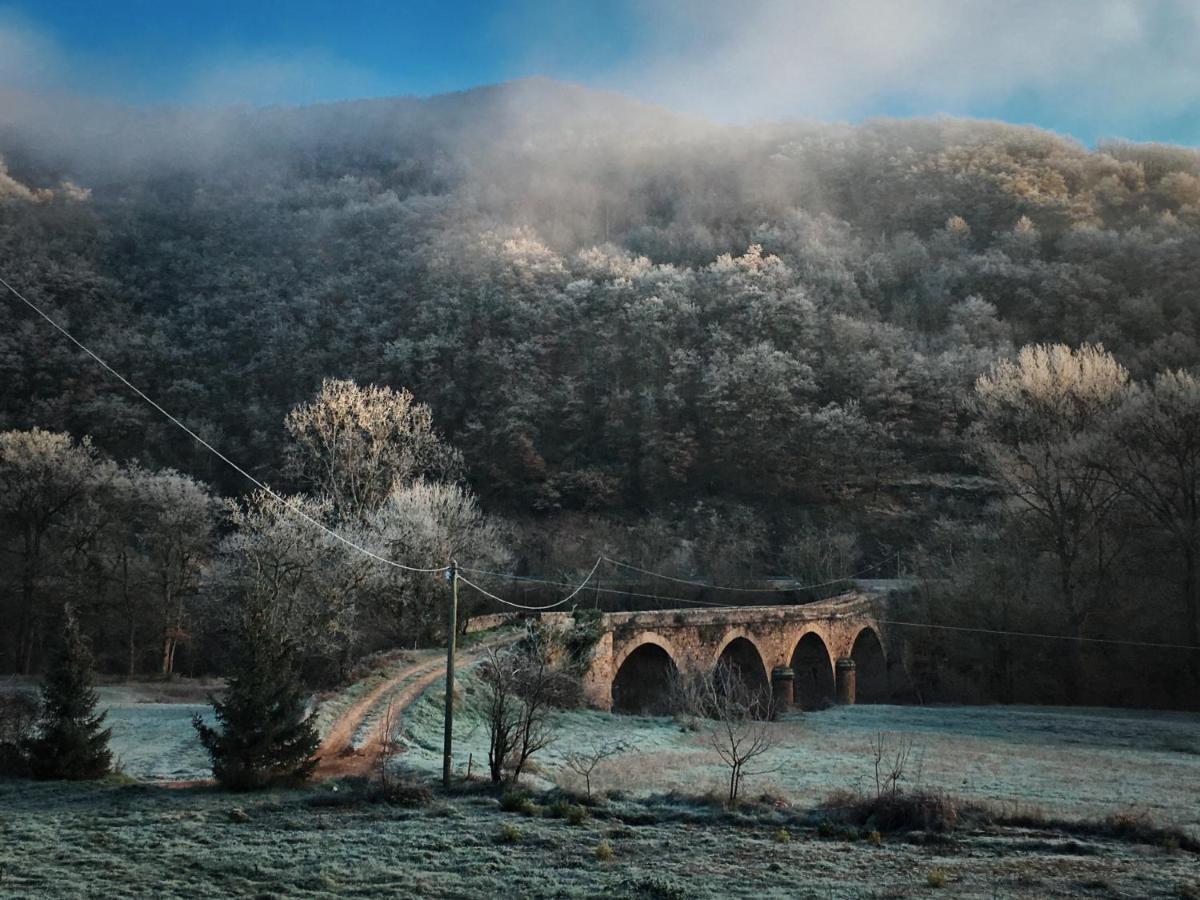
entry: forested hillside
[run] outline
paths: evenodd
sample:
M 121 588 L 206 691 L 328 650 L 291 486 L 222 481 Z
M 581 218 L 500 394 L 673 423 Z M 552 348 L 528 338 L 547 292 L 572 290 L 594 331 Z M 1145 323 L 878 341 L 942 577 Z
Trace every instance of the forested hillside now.
M 784 573 L 815 582 L 873 566 L 873 575 L 917 575 L 905 612 L 921 622 L 1185 645 L 1200 643 L 1200 153 L 1182 148 L 1111 143 L 1090 150 L 1050 132 L 954 119 L 718 127 L 572 86 L 532 80 L 425 100 L 377 100 L 293 109 L 140 112 L 38 104 L 12 94 L 0 106 L 0 273 L 163 405 L 271 485 L 329 500 L 295 466 L 296 431 L 283 420 L 331 378 L 408 390 L 431 411 L 436 439 L 461 454 L 461 476 L 491 517 L 482 557 L 523 573 L 583 575 L 601 551 L 661 571 L 728 582 Z M 246 494 L 250 486 L 103 373 L 11 296 L 0 304 L 0 430 L 44 429 L 94 441 L 85 451 L 127 471 L 179 470 L 225 498 Z M 1194 703 L 1200 658 L 1185 651 L 913 632 L 914 670 L 925 697 Z M 110 668 L 158 668 L 164 629 L 191 636 L 193 670 L 208 668 L 200 612 L 127 616 L 128 591 L 88 592 Z M 45 599 L 80 589 L 41 562 L 33 572 L 6 564 L 2 615 L 21 609 L 33 624 Z M 358 621 L 328 653 L 346 666 L 380 629 Z M 0 650 L 7 669 L 37 667 L 33 632 Z M 246 521 L 206 513 L 210 558 Z M 220 565 L 201 562 L 191 590 L 204 606 Z M 29 559 L 13 516 L 0 523 L 12 560 Z M 1025 345 L 1062 343 L 1075 350 L 1024 354 Z M 437 628 L 407 620 L 395 639 Z

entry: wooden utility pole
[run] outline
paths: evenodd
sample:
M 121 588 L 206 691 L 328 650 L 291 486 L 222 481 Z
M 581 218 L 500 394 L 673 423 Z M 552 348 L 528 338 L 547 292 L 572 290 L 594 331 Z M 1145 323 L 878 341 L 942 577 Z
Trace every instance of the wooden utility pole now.
M 445 576 L 450 584 L 450 595 L 448 615 L 447 658 L 445 685 L 444 741 L 443 757 L 443 786 L 448 789 L 451 785 L 454 688 L 454 671 L 456 646 L 458 581 L 456 560 L 452 560 Z

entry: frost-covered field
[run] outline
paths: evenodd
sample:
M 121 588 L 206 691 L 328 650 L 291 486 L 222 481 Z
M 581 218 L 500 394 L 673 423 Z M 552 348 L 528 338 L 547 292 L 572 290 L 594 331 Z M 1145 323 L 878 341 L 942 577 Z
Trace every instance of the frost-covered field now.
M 1200 892 L 1200 870 L 1194 852 L 1032 828 L 962 832 L 950 840 L 918 843 L 903 835 L 887 835 L 880 844 L 827 836 L 789 820 L 790 811 L 725 814 L 711 808 L 675 803 L 611 802 L 576 826 L 562 819 L 503 813 L 489 795 L 458 796 L 417 810 L 349 799 L 347 786 L 315 785 L 308 789 L 236 796 L 213 789 L 0 782 L 0 897 L 459 897 L 833 898 L 950 896 L 979 898 L 1069 896 L 1190 898 Z M 937 893 L 929 883 L 936 874 L 946 889 Z M 611 849 L 611 858 L 598 858 L 602 841 Z
M 99 708 L 106 713 L 105 725 L 113 730 L 110 745 L 118 769 L 135 778 L 156 781 L 191 780 L 210 777 L 209 760 L 196 738 L 191 722 L 192 714 L 198 714 L 211 722 L 212 709 L 204 700 L 208 691 L 220 685 L 213 683 L 183 681 L 165 684 L 155 682 L 106 685 L 98 686 Z M 0 681 L 0 691 L 34 691 L 37 685 L 16 679 Z
M 964 797 L 1038 807 L 1057 817 L 1094 818 L 1129 809 L 1149 812 L 1156 821 L 1200 835 L 1200 715 L 1185 713 L 1030 707 L 919 707 L 866 705 L 793 715 L 772 726 L 776 746 L 762 763 L 770 772 L 747 781 L 749 792 L 777 794 L 795 805 L 813 806 L 837 789 L 874 789 L 870 745 L 878 733 L 911 740 L 913 749 L 906 777 L 909 786 L 939 789 Z M 535 774 L 540 786 L 576 786 L 563 761 L 570 755 L 617 740 L 629 749 L 601 767 L 597 781 L 603 790 L 618 789 L 636 797 L 667 793 L 698 794 L 720 789 L 724 773 L 702 726 L 691 732 L 672 719 L 614 716 L 592 711 L 571 711 L 555 716 L 556 741 L 536 758 Z M 209 717 L 211 709 L 201 701 L 208 686 L 177 687 L 137 684 L 104 686 L 98 689 L 113 732 L 112 747 L 125 773 L 140 780 L 173 781 L 208 777 L 208 761 L 189 723 L 194 712 Z M 401 725 L 406 749 L 400 761 L 404 767 L 435 778 L 441 771 L 442 693 L 437 684 L 403 714 Z M 469 758 L 477 775 L 486 772 L 487 739 L 478 681 L 469 673 L 459 679 L 460 695 L 456 725 L 455 767 L 464 774 Z M 361 684 L 322 705 L 326 720 L 364 691 Z M 380 679 L 374 676 L 363 681 L 368 687 Z
M 834 789 L 866 786 L 871 776 L 870 740 L 880 731 L 912 738 L 911 782 L 972 798 L 1016 800 L 1057 817 L 1099 818 L 1116 810 L 1148 810 L 1159 823 L 1200 831 L 1200 717 L 1182 714 L 1023 708 L 924 708 L 863 706 L 794 716 L 774 726 L 778 747 L 765 762 L 774 771 L 749 783 L 749 794 L 773 793 L 792 805 L 729 812 L 668 794 L 699 795 L 722 779 L 703 730 L 689 731 L 670 719 L 614 717 L 586 710 L 559 714 L 555 722 L 559 740 L 539 758 L 537 785 L 570 784 L 562 765 L 567 754 L 620 739 L 631 747 L 600 775 L 600 788 L 627 792 L 597 808 L 582 824 L 502 812 L 490 793 L 453 796 L 415 810 L 366 801 L 348 783 L 318 783 L 304 789 L 235 796 L 210 787 L 167 788 L 146 783 L 68 784 L 0 781 L 0 897 L 228 896 L 585 897 L 915 897 L 933 894 L 932 877 L 944 878 L 946 895 L 985 898 L 1001 896 L 1200 897 L 1200 865 L 1195 854 L 1163 842 L 1135 843 L 1047 826 L 962 828 L 951 838 L 927 842 L 897 833 L 878 844 L 820 834 L 808 809 Z M 115 749 L 129 776 L 173 782 L 207 774 L 189 722 L 204 692 L 177 688 L 173 696 L 151 685 L 103 687 Z M 442 695 L 435 684 L 403 717 L 406 747 L 399 764 L 431 779 L 440 769 Z M 469 673 L 460 679 L 456 759 L 460 773 L 472 755 L 477 774 L 487 765 L 478 683 Z M 612 847 L 612 859 L 597 858 L 601 841 Z
M 836 789 L 874 790 L 871 742 L 882 731 L 894 747 L 900 739 L 912 740 L 912 753 L 906 774 L 907 786 L 938 789 L 967 798 L 1038 807 L 1057 817 L 1094 818 L 1129 809 L 1148 812 L 1160 823 L 1178 826 L 1200 836 L 1200 715 L 1185 713 L 1034 707 L 925 707 L 865 705 L 792 715 L 772 726 L 776 748 L 760 762 L 770 772 L 747 782 L 749 792 L 771 792 L 795 804 L 815 805 Z M 571 787 L 572 774 L 562 766 L 566 756 L 617 740 L 631 748 L 601 770 L 601 787 L 642 795 L 674 791 L 690 794 L 719 789 L 724 774 L 702 722 L 694 732 L 671 719 L 614 716 L 592 711 L 573 711 L 556 716 L 556 742 L 536 758 L 538 778 Z M 404 762 L 421 772 L 441 771 L 441 695 L 431 691 L 408 713 L 403 724 L 409 747 Z M 487 735 L 480 712 L 477 684 L 469 677 L 461 680 L 463 691 L 457 729 L 456 763 L 461 770 L 472 755 L 477 773 L 486 765 Z

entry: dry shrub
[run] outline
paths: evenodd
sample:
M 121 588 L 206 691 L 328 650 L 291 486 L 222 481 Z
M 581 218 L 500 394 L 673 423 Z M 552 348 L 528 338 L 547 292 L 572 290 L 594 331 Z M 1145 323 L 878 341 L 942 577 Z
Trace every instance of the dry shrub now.
M 1115 835 L 1122 836 L 1136 837 L 1156 828 L 1148 810 L 1127 809 L 1109 814 L 1104 821 L 1105 826 Z
M 376 675 L 380 675 L 391 671 L 403 664 L 411 661 L 412 657 L 407 651 L 391 649 L 371 653 L 361 658 L 350 667 L 341 683 L 345 685 L 354 684 L 366 678 Z M 338 691 L 329 691 L 327 695 L 332 696 L 336 695 Z
M 500 826 L 496 836 L 496 842 L 504 844 L 512 844 L 520 842 L 523 836 L 519 828 L 509 823 L 505 823 Z
M 408 808 L 429 806 L 433 801 L 433 792 L 428 786 L 411 780 L 400 778 L 392 778 L 386 781 L 377 782 L 373 785 L 369 793 L 370 800 Z
M 821 808 L 837 812 L 840 819 L 851 824 L 881 832 L 912 831 L 917 830 L 944 834 L 953 832 L 959 823 L 961 802 L 949 795 L 938 792 L 887 793 L 874 797 L 837 792 L 826 799 Z
M 40 707 L 37 697 L 29 693 L 17 693 L 0 695 L 0 776 L 23 776 L 28 774 L 28 760 L 24 751 L 25 745 L 32 736 Z

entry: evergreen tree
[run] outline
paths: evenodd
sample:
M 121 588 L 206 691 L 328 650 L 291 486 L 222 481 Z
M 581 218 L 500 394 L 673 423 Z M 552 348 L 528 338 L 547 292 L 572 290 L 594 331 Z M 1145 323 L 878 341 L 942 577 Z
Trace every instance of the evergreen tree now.
M 192 722 L 212 761 L 214 777 L 225 787 L 236 790 L 258 789 L 280 781 L 309 778 L 318 761 L 314 754 L 320 742 L 313 716 L 307 714 L 306 694 L 296 672 L 293 647 L 274 638 L 264 616 L 251 616 L 244 625 L 238 653 L 224 699 L 210 698 L 220 728 L 207 726 L 197 714 Z
M 61 640 L 43 683 L 41 695 L 41 713 L 34 736 L 26 745 L 30 771 L 37 778 L 78 780 L 100 777 L 110 771 L 112 758 L 108 745 L 111 729 L 101 729 L 106 713 L 96 713 L 98 698 L 94 685 L 93 659 L 87 642 L 80 631 L 77 619 L 70 605 L 65 605 Z

